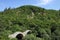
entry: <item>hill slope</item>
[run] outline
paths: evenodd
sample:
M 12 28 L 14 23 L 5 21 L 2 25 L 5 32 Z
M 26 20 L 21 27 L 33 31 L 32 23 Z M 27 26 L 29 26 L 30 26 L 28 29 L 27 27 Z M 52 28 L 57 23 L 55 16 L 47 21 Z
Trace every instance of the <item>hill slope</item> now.
M 29 40 L 27 39 L 32 40 L 41 40 L 39 39 L 44 40 L 42 39 L 47 40 L 49 39 L 52 38 L 52 40 L 54 39 L 53 35 L 54 36 L 60 36 L 60 18 L 59 20 L 60 16 L 59 14 L 60 14 L 58 10 L 48 10 L 40 7 L 28 5 L 24 5 L 26 6 L 17 7 L 19 8 L 9 9 L 11 8 L 6 9 L 2 12 L 0 12 L 0 40 L 11 40 L 9 39 L 8 39 L 8 35 L 17 31 L 24 31 L 28 29 L 29 29 L 33 32 L 31 34 L 26 36 L 25 40 Z M 11 39 L 14 40 L 16 39 Z M 47 37 L 48 39 L 46 39 Z M 43 36 L 42 37 L 42 35 L 43 35 Z M 45 39 L 45 37 L 46 37 L 46 38 Z M 56 39 L 57 38 L 55 38 L 55 39 Z

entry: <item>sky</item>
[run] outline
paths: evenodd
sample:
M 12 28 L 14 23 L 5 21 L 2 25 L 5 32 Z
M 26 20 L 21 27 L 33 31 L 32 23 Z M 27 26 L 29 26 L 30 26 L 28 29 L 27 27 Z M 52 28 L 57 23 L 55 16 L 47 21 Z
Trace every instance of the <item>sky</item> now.
M 32 5 L 41 7 L 46 9 L 50 9 L 59 10 L 60 8 L 60 0 L 0 0 L 0 11 L 2 11 L 6 8 L 15 8 L 25 5 Z

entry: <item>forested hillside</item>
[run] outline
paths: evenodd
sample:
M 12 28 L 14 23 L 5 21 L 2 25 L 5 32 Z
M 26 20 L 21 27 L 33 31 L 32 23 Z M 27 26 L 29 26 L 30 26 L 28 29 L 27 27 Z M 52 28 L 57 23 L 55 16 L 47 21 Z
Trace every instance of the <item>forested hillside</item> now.
M 44 8 L 39 7 L 30 5 L 24 5 L 26 6 L 22 6 L 17 8 L 12 8 L 14 9 L 8 8 L 7 10 L 7 8 L 2 12 L 0 12 L 0 40 L 15 40 L 17 39 L 9 39 L 8 36 L 8 35 L 13 33 L 17 31 L 22 31 L 22 32 L 29 29 L 30 31 L 31 29 L 32 33 L 28 35 L 23 39 L 26 40 L 55 40 L 53 39 L 58 40 L 58 38 L 54 37 L 55 36 L 60 36 L 60 10 L 48 10 Z M 60 39 L 59 39 L 59 40 L 60 40 Z

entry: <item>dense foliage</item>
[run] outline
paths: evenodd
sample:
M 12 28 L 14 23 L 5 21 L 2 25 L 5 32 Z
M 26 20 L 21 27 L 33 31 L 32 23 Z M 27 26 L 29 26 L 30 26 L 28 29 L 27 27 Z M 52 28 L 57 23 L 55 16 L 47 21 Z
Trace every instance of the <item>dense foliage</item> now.
M 8 36 L 8 35 L 17 31 L 22 31 L 22 32 L 28 29 L 29 29 L 33 32 L 32 33 L 28 35 L 23 39 L 26 40 L 53 40 L 53 39 L 57 40 L 57 38 L 53 36 L 60 36 L 60 9 L 59 11 L 57 10 L 48 10 L 43 8 L 30 5 L 24 5 L 26 6 L 22 6 L 17 8 L 12 9 L 10 8 L 7 9 L 7 8 L 2 12 L 0 12 L 0 40 L 15 40 L 17 39 L 9 39 Z

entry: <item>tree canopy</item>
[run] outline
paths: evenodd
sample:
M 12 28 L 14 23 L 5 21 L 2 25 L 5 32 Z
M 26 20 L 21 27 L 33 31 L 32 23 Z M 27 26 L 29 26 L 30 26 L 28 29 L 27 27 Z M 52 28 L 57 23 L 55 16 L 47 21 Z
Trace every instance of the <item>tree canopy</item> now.
M 51 39 L 51 40 L 55 39 L 59 40 L 53 36 L 60 36 L 60 15 L 59 17 L 60 13 L 60 10 L 49 10 L 51 9 L 48 10 L 44 8 L 39 7 L 30 5 L 25 5 L 17 8 L 12 8 L 14 9 L 8 8 L 7 10 L 7 8 L 2 12 L 0 12 L 0 40 L 15 40 L 17 39 L 9 39 L 8 36 L 8 35 L 17 31 L 24 31 L 28 29 L 29 29 L 33 32 L 31 34 L 26 36 L 25 39 L 26 40 L 44 40 L 42 39 L 46 40 Z

